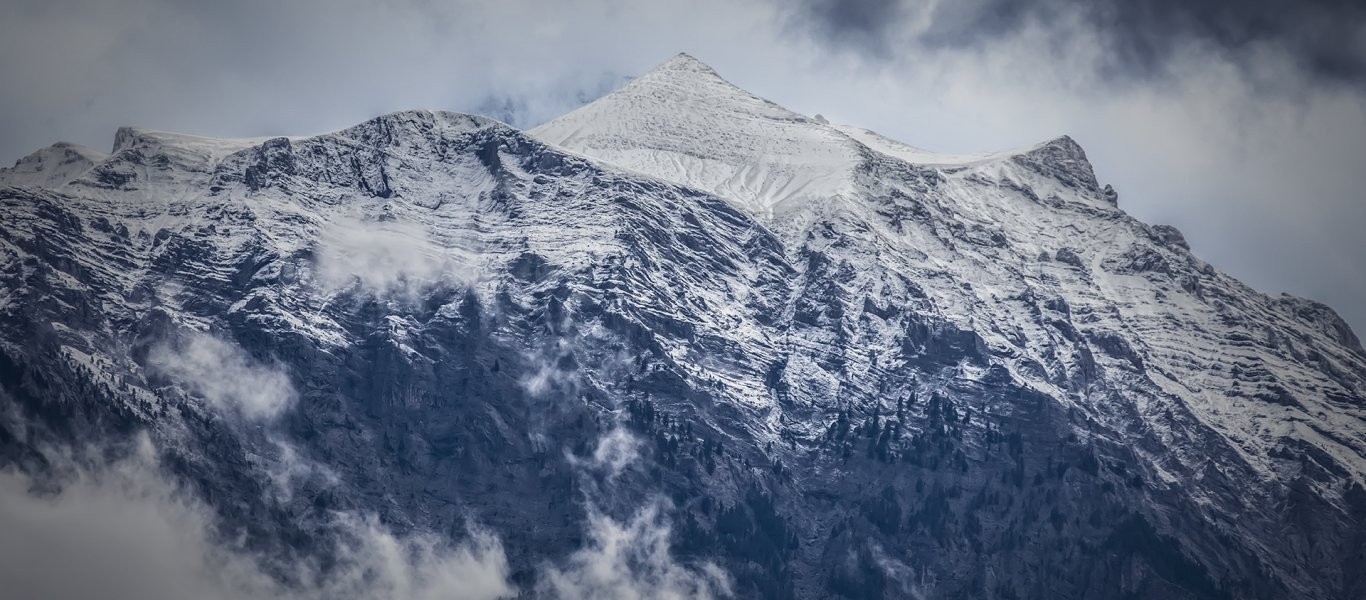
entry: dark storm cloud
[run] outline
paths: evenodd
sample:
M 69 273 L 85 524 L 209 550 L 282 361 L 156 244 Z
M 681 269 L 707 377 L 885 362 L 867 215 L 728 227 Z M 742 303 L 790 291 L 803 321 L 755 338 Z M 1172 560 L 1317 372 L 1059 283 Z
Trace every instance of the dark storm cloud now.
M 853 45 L 883 55 L 889 48 L 889 30 L 903 18 L 904 3 L 896 0 L 803 0 L 801 7 L 802 14 L 808 19 L 803 23 L 810 25 L 820 34 L 834 42 Z
M 1147 77 L 1162 74 L 1180 51 L 1193 48 L 1219 52 L 1242 67 L 1255 67 L 1257 61 L 1266 60 L 1265 52 L 1278 53 L 1312 78 L 1324 82 L 1366 84 L 1366 3 L 1354 0 L 1251 0 L 1233 3 L 1226 0 L 1157 0 L 1145 3 L 1122 0 L 969 0 L 954 2 L 918 2 L 911 0 L 805 0 L 796 21 L 829 41 L 880 56 L 896 53 L 904 45 L 913 44 L 933 48 L 977 46 L 996 37 L 1012 35 L 1031 25 L 1054 28 L 1061 44 L 1068 35 L 1089 34 L 1097 36 L 1106 53 L 1099 65 L 1105 75 Z

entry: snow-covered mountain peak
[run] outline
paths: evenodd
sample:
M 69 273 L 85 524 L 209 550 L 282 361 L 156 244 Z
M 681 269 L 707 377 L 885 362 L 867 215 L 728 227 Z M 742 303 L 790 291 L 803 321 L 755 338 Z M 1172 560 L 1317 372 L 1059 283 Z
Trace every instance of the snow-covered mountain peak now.
M 680 100 L 688 98 L 737 101 L 742 102 L 748 99 L 756 99 L 762 102 L 767 102 L 730 83 L 711 67 L 687 53 L 679 53 L 624 85 L 622 89 L 616 90 L 613 94 L 629 89 L 639 93 L 645 92 L 666 94 Z
M 490 127 L 512 130 L 510 126 L 489 117 L 458 112 L 412 109 L 385 114 L 331 134 L 321 134 L 353 137 L 370 133 L 381 133 L 390 140 L 406 135 L 415 135 L 420 138 L 448 137 Z
M 950 170 L 1012 160 L 1026 164 L 1045 165 L 1056 171 L 1075 171 L 1074 177 L 1094 181 L 1094 172 L 1081 146 L 1071 136 L 1063 135 L 1040 143 L 1006 150 L 957 154 L 937 152 L 920 148 L 888 138 L 870 130 L 849 125 L 835 124 L 833 128 L 875 152 L 922 167 L 941 168 Z
M 680 52 L 669 59 L 653 68 L 651 72 L 677 72 L 696 73 L 719 78 L 719 75 L 709 66 L 686 52 Z
M 484 116 L 417 110 L 385 114 L 328 134 L 227 140 L 125 127 L 110 155 L 59 143 L 0 173 L 0 381 L 0 469 L 26 461 L 32 434 L 83 443 L 101 431 L 148 429 L 233 531 L 247 531 L 260 546 L 324 537 L 323 515 L 365 510 L 412 531 L 449 531 L 466 517 L 500 535 L 514 573 L 580 556 L 600 499 L 604 518 L 634 514 L 644 499 L 672 499 L 659 524 L 682 559 L 715 561 L 740 597 L 1361 598 L 1366 586 L 1360 567 L 1366 520 L 1366 361 L 1356 335 L 1326 305 L 1260 294 L 1194 257 L 1179 231 L 1130 219 L 1099 184 L 1081 147 L 1067 136 L 1009 151 L 954 155 L 926 151 L 862 129 L 805 117 L 735 87 L 691 56 L 679 55 L 605 97 L 527 134 Z M 276 420 L 243 428 L 231 413 L 250 395 L 235 383 L 283 382 Z M 627 466 L 598 464 L 612 439 L 629 441 Z
M 771 222 L 804 207 L 819 212 L 837 199 L 858 195 L 854 181 L 861 166 L 880 155 L 923 168 L 952 170 L 1011 162 L 1059 183 L 1085 191 L 1101 209 L 1114 200 L 1101 191 L 1082 148 L 1068 136 L 1013 150 L 964 154 L 944 154 L 913 147 L 866 130 L 806 117 L 737 87 L 692 56 L 680 53 L 605 97 L 529 131 L 538 139 L 641 173 L 694 187 L 725 197 L 759 219 Z
M 54 188 L 62 186 L 81 176 L 93 166 L 107 157 L 105 153 L 80 145 L 67 142 L 58 142 L 48 147 L 38 150 L 18 160 L 13 167 L 0 168 L 0 184 Z
M 415 109 L 385 114 L 341 130 L 309 136 L 269 136 L 238 138 L 225 138 L 124 126 L 116 131 L 111 158 L 126 150 L 142 155 L 170 153 L 184 158 L 195 157 L 207 163 L 216 163 L 235 153 L 255 147 L 275 138 L 296 141 L 331 136 L 348 138 L 377 136 L 388 142 L 403 139 L 436 139 L 487 127 L 508 126 L 488 117 L 452 112 Z
M 1094 194 L 1101 191 L 1092 167 L 1083 149 L 1070 136 L 1064 135 L 1033 147 L 1027 151 L 1020 153 L 1014 157 L 1015 161 L 1035 169 L 1042 174 L 1052 177 L 1070 186 L 1075 186 L 1086 192 Z
M 798 265 L 840 264 L 849 300 L 845 315 L 858 313 L 860 293 L 875 305 L 913 301 L 913 294 L 897 301 L 881 274 L 884 268 L 911 277 L 940 313 L 961 328 L 973 331 L 1023 379 L 1102 418 L 1110 418 L 1093 377 L 1094 355 L 1118 357 L 1110 376 L 1134 378 L 1127 395 L 1141 389 L 1159 405 L 1184 406 L 1228 439 L 1263 478 L 1286 477 L 1275 457 L 1279 445 L 1313 439 L 1356 479 L 1366 479 L 1366 438 L 1359 430 L 1366 370 L 1351 341 L 1324 311 L 1301 310 L 1253 291 L 1193 256 L 1177 231 L 1145 225 L 1120 211 L 1114 189 L 1100 185 L 1082 147 L 1068 135 L 1008 151 L 950 155 L 926 151 L 859 128 L 809 119 L 737 88 L 689 57 L 676 57 L 610 95 L 531 131 L 540 139 L 625 168 L 717 194 L 761 221 L 785 242 L 790 256 L 820 255 L 820 261 L 797 260 Z M 1265 425 L 1266 413 L 1290 410 L 1314 431 Z M 1070 323 L 1059 332 L 1048 312 L 1060 306 Z M 1299 340 L 1324 360 L 1299 360 L 1310 353 L 1285 340 Z M 1075 344 L 1074 355 L 1060 354 L 1057 343 Z M 1271 340 L 1248 347 L 1244 339 Z
M 490 118 L 460 113 L 424 110 L 406 110 L 382 115 L 341 130 L 312 135 L 241 138 L 222 138 L 123 126 L 116 131 L 112 154 L 93 153 L 88 165 L 62 181 L 96 189 L 133 191 L 154 182 L 188 188 L 202 185 L 223 188 L 223 178 L 245 177 L 250 187 L 267 184 L 262 177 L 292 171 L 296 156 L 290 146 L 303 145 L 316 149 L 313 156 L 303 159 L 305 163 L 319 156 L 328 156 L 333 163 L 350 163 L 349 154 L 361 151 L 373 156 L 387 151 L 403 156 L 414 150 L 423 155 L 443 155 L 449 152 L 441 148 L 461 135 L 487 128 L 499 128 L 516 136 L 523 135 L 507 125 Z M 378 170 L 368 175 L 379 178 L 372 181 L 364 177 L 359 180 L 376 186 L 374 190 L 386 195 L 393 190 L 385 172 Z
M 793 207 L 834 198 L 850 189 L 849 177 L 861 158 L 858 145 L 838 131 L 740 89 L 691 56 L 682 53 L 604 97 L 530 131 L 533 137 L 628 169 L 722 195 L 762 219 Z
M 199 154 L 207 158 L 219 159 L 233 153 L 257 144 L 268 138 L 224 138 L 123 126 L 116 131 L 112 151 L 113 155 L 132 149 L 155 152 L 160 149 L 176 149 L 184 152 Z

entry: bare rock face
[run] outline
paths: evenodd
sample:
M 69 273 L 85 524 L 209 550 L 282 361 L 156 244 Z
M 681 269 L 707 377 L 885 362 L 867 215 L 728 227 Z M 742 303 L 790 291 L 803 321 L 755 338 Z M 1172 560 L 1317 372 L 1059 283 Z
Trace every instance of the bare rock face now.
M 1166 225 L 1155 225 L 1152 228 L 1155 235 L 1160 241 L 1185 250 L 1190 250 L 1189 245 L 1181 231 L 1174 226 Z
M 253 549 L 284 561 L 327 554 L 339 510 L 373 514 L 391 529 L 462 539 L 472 521 L 500 538 L 515 586 L 535 595 L 545 568 L 582 549 L 598 517 L 627 521 L 650 505 L 667 527 L 667 555 L 686 573 L 720 573 L 734 596 L 784 598 L 1355 598 L 1366 592 L 1358 559 L 1366 549 L 1366 359 L 1354 334 L 1327 306 L 1257 293 L 1196 259 L 1176 229 L 1147 226 L 1124 214 L 1070 137 L 1011 152 L 948 157 L 793 112 L 739 90 L 684 54 L 612 94 L 527 133 L 479 116 L 424 111 L 396 112 L 329 135 L 235 141 L 122 129 L 112 155 L 45 150 L 0 175 L 0 461 L 41 476 L 51 447 L 119 442 L 146 431 L 167 467 Z

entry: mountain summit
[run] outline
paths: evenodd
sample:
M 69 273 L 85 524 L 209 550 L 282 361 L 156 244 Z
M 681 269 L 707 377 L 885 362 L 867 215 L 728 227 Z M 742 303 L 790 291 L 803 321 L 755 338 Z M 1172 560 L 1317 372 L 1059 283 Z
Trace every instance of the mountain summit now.
M 852 188 L 848 177 L 859 160 L 859 146 L 841 133 L 733 86 L 700 61 L 682 53 L 604 97 L 529 131 L 534 137 L 632 170 L 678 182 L 729 198 L 757 214 L 780 213 L 792 205 L 829 198 Z
M 579 109 L 532 129 L 529 133 L 545 141 L 632 170 L 686 184 L 726 197 L 767 220 L 805 202 L 829 202 L 832 198 L 858 194 L 854 172 L 874 159 L 889 157 L 918 165 L 961 166 L 1020 158 L 1027 160 L 1049 159 L 1052 168 L 1075 173 L 1078 182 L 1089 182 L 1094 189 L 1094 175 L 1080 148 L 1067 135 L 1035 146 L 1008 151 L 963 155 L 943 154 L 922 150 L 859 128 L 836 125 L 795 113 L 730 84 L 708 66 L 689 55 L 679 54 L 619 89 Z
M 795 113 L 740 89 L 683 53 L 606 96 L 526 133 L 481 116 L 429 111 L 394 112 L 327 135 L 222 140 L 125 128 L 110 154 L 59 144 L 0 172 L 0 463 L 56 491 L 72 481 L 62 459 L 92 444 L 111 457 L 144 436 L 174 483 L 211 510 L 210 537 L 250 550 L 285 589 L 302 586 L 302 564 L 335 581 L 356 559 L 356 521 L 417 538 L 425 550 L 470 542 L 497 554 L 494 591 L 548 597 L 732 595 L 749 598 L 1356 598 L 1366 595 L 1366 351 L 1328 306 L 1255 291 L 1194 256 L 1179 231 L 1130 218 L 1069 136 L 1006 152 L 948 156 Z

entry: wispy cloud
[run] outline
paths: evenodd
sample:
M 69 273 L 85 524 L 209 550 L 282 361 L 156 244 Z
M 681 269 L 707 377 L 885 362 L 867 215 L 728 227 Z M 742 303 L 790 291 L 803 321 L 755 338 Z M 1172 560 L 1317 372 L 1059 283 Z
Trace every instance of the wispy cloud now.
M 403 300 L 414 300 L 427 288 L 443 282 L 469 282 L 477 275 L 473 268 L 455 261 L 448 250 L 434 241 L 425 225 L 404 219 L 379 219 L 350 216 L 337 219 L 325 225 L 316 250 L 317 281 L 326 289 L 334 291 L 354 288 L 365 294 Z
M 244 600 L 279 598 L 290 600 L 359 599 L 457 599 L 480 600 L 509 597 L 517 591 L 508 581 L 509 567 L 497 538 L 475 529 L 464 544 L 452 545 L 432 535 L 395 535 L 370 515 L 342 514 L 335 518 L 343 534 L 332 551 L 336 564 L 324 570 L 313 560 L 283 566 L 246 549 L 237 539 L 220 533 L 211 509 L 167 478 L 157 465 L 150 442 L 144 437 L 136 454 L 101 469 L 66 467 L 73 475 L 62 480 L 57 493 L 36 493 L 34 479 L 13 471 L 0 472 L 0 572 L 5 597 L 61 600 L 93 598 Z M 285 573 L 293 583 L 282 583 L 276 573 Z
M 489 600 L 515 596 L 519 590 L 510 582 L 510 566 L 497 535 L 469 524 L 466 540 L 456 545 L 439 536 L 418 532 L 400 535 L 383 526 L 373 514 L 346 512 L 332 514 L 331 543 L 320 551 L 334 561 L 325 569 L 317 558 L 304 557 L 288 564 L 248 549 L 205 503 L 174 481 L 159 465 L 151 438 L 142 434 L 130 455 L 99 467 L 50 452 L 49 457 L 62 478 L 38 480 L 11 469 L 0 474 L 0 582 L 7 597 L 67 600 L 99 597 L 168 600 L 188 598 L 211 600 L 362 600 Z M 685 564 L 672 554 L 667 501 L 654 499 L 621 522 L 590 507 L 587 523 L 588 545 L 561 560 L 541 564 L 532 591 L 538 596 L 567 600 L 716 598 L 732 596 L 730 578 L 713 563 Z M 622 430 L 604 437 L 586 468 L 615 471 L 637 458 L 638 442 Z
M 731 596 L 730 580 L 722 570 L 710 563 L 689 567 L 679 563 L 670 551 L 670 528 L 657 501 L 647 505 L 624 523 L 594 512 L 589 515 L 589 544 L 569 557 L 563 565 L 546 567 L 536 591 L 547 597 L 568 600 L 632 600 L 640 598 L 677 599 L 705 599 Z
M 591 465 L 607 474 L 609 479 L 614 478 L 624 469 L 639 458 L 641 442 L 637 437 L 631 434 L 623 428 L 619 427 L 610 431 L 600 439 L 593 453 Z
M 206 333 L 192 333 L 182 338 L 153 346 L 148 355 L 147 365 L 152 374 L 167 377 L 184 390 L 205 400 L 213 409 L 252 420 L 267 420 L 276 416 L 295 401 L 296 392 L 288 375 L 282 366 L 256 360 L 235 344 Z
M 597 506 L 621 499 L 614 490 L 618 479 L 630 466 L 641 459 L 642 441 L 623 427 L 617 427 L 601 436 L 592 454 L 585 459 L 570 457 L 570 463 L 589 479 L 582 487 L 588 514 L 587 527 L 589 543 L 558 564 L 542 566 L 537 588 L 538 595 L 566 600 L 658 598 L 711 598 L 731 596 L 730 579 L 724 571 L 710 562 L 693 565 L 683 564 L 670 550 L 671 531 L 669 515 L 671 505 L 663 498 L 649 499 L 626 520 L 619 521 L 602 512 Z
M 529 352 L 525 354 L 528 364 L 527 374 L 519 378 L 519 383 L 528 394 L 539 397 L 554 391 L 566 396 L 571 396 L 576 393 L 579 383 L 575 371 L 560 367 L 562 360 L 570 354 L 572 345 L 568 339 L 560 338 L 550 342 L 550 348 L 537 352 Z

